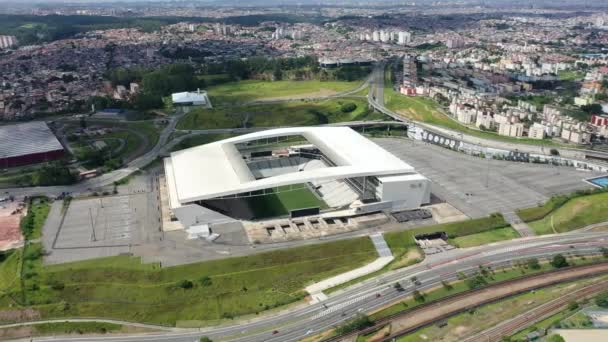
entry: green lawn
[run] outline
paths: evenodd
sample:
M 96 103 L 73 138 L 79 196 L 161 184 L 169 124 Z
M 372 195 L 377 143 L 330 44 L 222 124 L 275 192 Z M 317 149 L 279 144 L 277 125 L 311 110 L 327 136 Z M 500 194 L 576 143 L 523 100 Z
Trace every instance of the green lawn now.
M 365 120 L 372 120 L 385 119 L 384 115 L 369 110 L 366 100 L 360 99 L 352 99 L 334 99 L 319 101 L 299 101 L 275 104 L 251 105 L 208 109 L 198 108 L 185 115 L 178 123 L 177 129 L 187 130 L 249 127 L 303 126 L 307 126 L 331 123 Z M 357 106 L 352 112 L 343 112 L 342 105 L 353 104 Z
M 494 229 L 489 231 L 453 238 L 455 239 L 450 239 L 450 243 L 458 247 L 463 248 L 471 247 L 476 246 L 487 244 L 499 241 L 509 240 L 520 237 L 516 230 L 509 226 L 509 227 Z
M 526 208 L 517 210 L 517 214 L 523 221 L 528 222 L 534 221 L 542 219 L 555 210 L 559 208 L 572 199 L 579 197 L 608 191 L 608 189 L 596 189 L 584 190 L 580 190 L 569 194 L 557 195 L 552 197 L 546 202 L 536 207 Z
M 569 201 L 540 220 L 529 222 L 529 226 L 538 234 L 544 234 L 561 233 L 581 228 L 587 225 L 608 221 L 608 192 L 607 192 L 592 195 L 574 198 Z
M 583 79 L 585 75 L 585 73 L 581 71 L 569 70 L 561 70 L 559 71 L 558 72 L 558 76 L 560 80 L 565 81 L 573 81 Z
M 414 236 L 420 234 L 438 232 L 446 232 L 451 239 L 505 228 L 510 227 L 501 214 L 494 214 L 488 217 L 457 222 L 441 224 L 395 232 L 389 232 L 384 234 L 385 239 L 393 254 L 400 255 L 404 252 L 415 246 Z M 479 241 L 484 237 L 474 237 L 470 241 Z M 500 235 L 493 235 L 496 237 Z
M 3 293 L 8 290 L 18 285 L 20 268 L 22 256 L 21 254 L 21 250 L 11 250 L 0 253 L 0 293 Z
M 34 217 L 34 227 L 33 232 L 30 239 L 37 239 L 41 237 L 42 233 L 42 228 L 45 222 L 49 212 L 50 208 L 50 204 L 48 198 L 38 198 L 33 200 L 33 202 L 29 209 L 33 213 Z
M 197 135 L 185 138 L 176 145 L 172 147 L 171 152 L 176 151 L 196 146 L 202 145 L 221 140 L 229 138 L 236 135 L 230 134 L 204 134 L 202 135 Z
M 293 185 L 296 190 L 289 190 L 288 186 L 279 188 L 279 192 L 273 194 L 262 196 L 255 196 L 247 199 L 249 205 L 253 212 L 256 219 L 268 218 L 277 216 L 288 215 L 291 210 L 316 207 L 320 207 L 322 209 L 327 208 L 327 205 L 313 194 L 304 184 Z
M 252 314 L 300 300 L 304 297 L 303 288 L 312 283 L 361 266 L 375 260 L 377 254 L 369 238 L 366 237 L 268 252 L 242 257 L 236 257 L 172 267 L 160 268 L 158 264 L 141 264 L 138 258 L 122 256 L 43 267 L 39 258 L 34 257 L 40 249 L 40 245 L 30 245 L 26 253 L 24 267 L 24 293 L 18 284 L 9 287 L 10 291 L 0 295 L 0 302 L 5 310 L 15 310 L 7 306 L 11 298 L 23 298 L 28 307 L 40 313 L 42 318 L 81 317 L 104 317 L 171 325 L 186 321 L 192 324 L 205 324 L 242 315 Z M 193 281 L 193 288 L 186 289 L 180 286 L 182 280 Z M 0 266 L 9 269 L 8 258 Z
M 317 96 L 325 96 L 357 88 L 363 81 L 344 82 L 342 81 L 320 81 L 316 80 L 304 81 L 272 81 L 244 80 L 246 81 L 232 82 L 210 87 L 207 89 L 211 102 L 214 106 L 229 105 L 257 100 L 273 98 Z
M 37 334 L 42 335 L 51 335 L 58 334 L 62 335 L 67 334 L 102 334 L 112 332 L 117 332 L 121 330 L 123 326 L 118 324 L 99 322 L 62 322 L 60 323 L 47 323 L 34 325 L 34 328 Z

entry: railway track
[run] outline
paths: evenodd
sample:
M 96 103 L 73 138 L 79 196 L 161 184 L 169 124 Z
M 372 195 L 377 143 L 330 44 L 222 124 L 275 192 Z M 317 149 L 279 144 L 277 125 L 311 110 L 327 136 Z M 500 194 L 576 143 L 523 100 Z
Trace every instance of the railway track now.
M 494 284 L 478 289 L 470 290 L 451 295 L 440 300 L 430 302 L 396 314 L 391 315 L 376 321 L 374 326 L 361 330 L 323 340 L 323 342 L 338 342 L 350 337 L 372 333 L 381 327 L 400 319 L 412 318 L 410 325 L 382 339 L 383 342 L 388 342 L 426 326 L 460 313 L 516 295 L 536 289 L 597 275 L 608 273 L 608 263 L 604 262 L 589 265 L 569 267 L 526 277 L 521 277 Z M 478 300 L 464 305 L 457 305 L 470 297 L 479 297 L 483 294 L 515 286 L 522 285 L 512 291 Z M 593 285 L 602 285 L 605 290 L 608 286 L 608 281 Z M 416 319 L 425 314 L 431 316 L 427 319 Z
M 602 281 L 602 282 L 588 286 L 567 294 L 561 297 L 537 307 L 523 314 L 489 329 L 463 340 L 462 342 L 486 341 L 490 342 L 495 341 L 500 341 L 505 336 L 509 336 L 522 330 L 557 313 L 561 311 L 571 302 L 583 299 L 600 293 L 608 289 L 608 281 Z

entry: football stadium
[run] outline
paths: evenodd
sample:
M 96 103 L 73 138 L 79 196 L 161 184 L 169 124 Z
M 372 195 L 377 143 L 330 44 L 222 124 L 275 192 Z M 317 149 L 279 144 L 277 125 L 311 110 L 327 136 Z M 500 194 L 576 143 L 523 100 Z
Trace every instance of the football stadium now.
M 405 162 L 348 127 L 296 127 L 275 129 L 248 134 L 174 152 L 164 160 L 167 201 L 172 221 L 178 221 L 185 228 L 196 226 L 217 224 L 233 221 L 256 221 L 280 218 L 308 217 L 330 212 L 340 212 L 342 216 L 360 216 L 388 210 L 400 210 L 417 208 L 430 201 L 430 181 Z

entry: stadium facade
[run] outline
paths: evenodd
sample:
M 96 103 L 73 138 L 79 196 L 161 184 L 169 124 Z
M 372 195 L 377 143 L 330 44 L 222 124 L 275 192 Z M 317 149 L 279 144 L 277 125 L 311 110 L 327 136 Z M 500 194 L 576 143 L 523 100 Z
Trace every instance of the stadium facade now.
M 175 152 L 164 160 L 165 175 L 169 206 L 174 219 L 186 227 L 195 225 L 216 223 L 237 219 L 247 219 L 242 199 L 249 199 L 288 190 L 295 186 L 305 186 L 326 202 L 330 210 L 352 210 L 354 216 L 385 210 L 400 210 L 417 208 L 430 201 L 430 181 L 411 166 L 348 127 L 296 127 L 267 130 L 235 137 Z
M 3 168 L 13 167 L 56 160 L 65 156 L 64 148 L 44 121 L 36 121 L 27 123 L 12 125 L 0 126 L 0 167 Z

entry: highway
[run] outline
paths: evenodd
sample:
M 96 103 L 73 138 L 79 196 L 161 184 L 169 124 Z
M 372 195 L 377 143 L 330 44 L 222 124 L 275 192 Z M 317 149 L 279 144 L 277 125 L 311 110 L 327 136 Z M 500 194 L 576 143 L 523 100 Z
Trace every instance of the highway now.
M 399 300 L 411 294 L 414 289 L 423 290 L 438 286 L 441 281 L 455 281 L 459 272 L 474 272 L 481 265 L 496 267 L 507 265 L 516 260 L 524 260 L 531 257 L 543 258 L 559 253 L 597 253 L 600 247 L 608 247 L 608 231 L 599 233 L 578 233 L 518 239 L 474 248 L 466 249 L 438 255 L 414 266 L 389 272 L 334 293 L 324 302 L 312 305 L 299 306 L 253 320 L 194 331 L 190 330 L 139 335 L 112 336 L 110 340 L 123 342 L 140 341 L 192 341 L 201 336 L 208 336 L 215 340 L 246 341 L 296 341 L 306 336 L 318 333 L 353 317 L 360 312 L 368 312 Z M 61 341 L 105 341 L 108 337 L 62 337 Z M 409 279 L 415 275 L 422 284 L 415 287 Z M 400 282 L 405 290 L 400 292 L 393 288 L 394 282 Z M 33 339 L 37 341 L 54 341 L 58 339 L 45 337 Z

